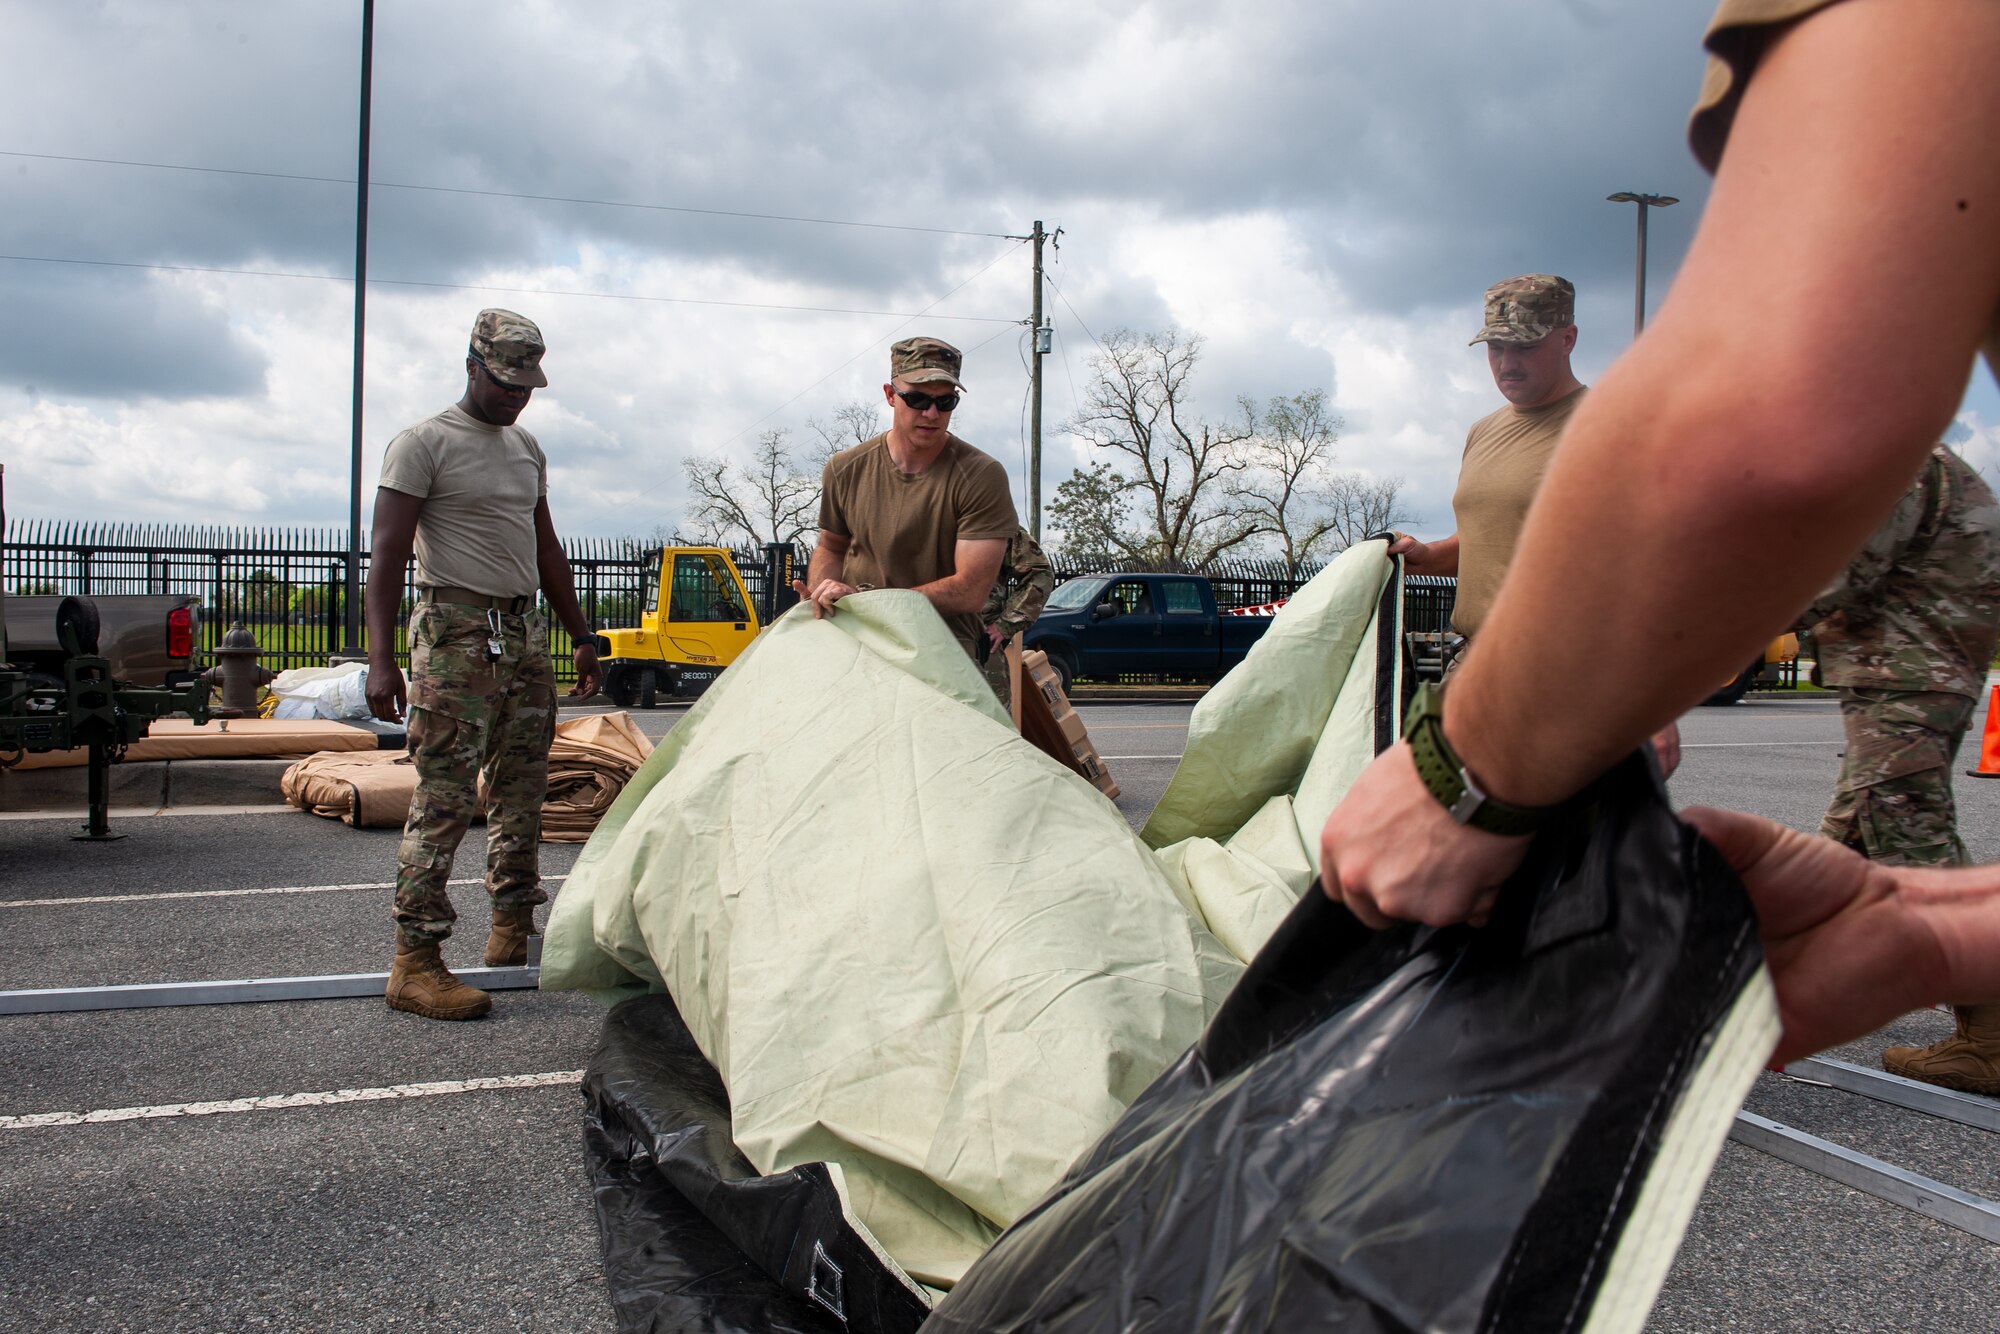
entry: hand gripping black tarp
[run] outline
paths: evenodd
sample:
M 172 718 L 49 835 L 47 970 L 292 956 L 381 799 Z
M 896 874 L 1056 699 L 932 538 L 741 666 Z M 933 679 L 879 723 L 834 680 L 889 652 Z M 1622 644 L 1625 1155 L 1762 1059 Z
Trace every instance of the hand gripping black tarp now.
M 1368 930 L 1318 892 L 1307 895 L 1253 962 L 1195 1048 L 1151 1086 L 1043 1202 L 1001 1236 L 936 1309 L 925 1334 L 1139 1334 L 1143 1331 L 1581 1331 L 1657 1155 L 1670 1114 L 1762 963 L 1753 918 L 1740 884 L 1711 848 L 1674 817 L 1647 761 L 1635 755 L 1537 840 L 1486 928 Z M 1645 1313 L 1626 1311 L 1618 1324 L 1637 1329 Z
M 1317 892 L 1307 895 L 1253 962 L 1196 1047 L 1159 1078 L 1040 1204 L 999 1238 L 923 1326 L 934 1334 L 1010 1331 L 1077 1334 L 1207 1331 L 1582 1331 L 1652 1168 L 1670 1115 L 1762 961 L 1743 889 L 1711 849 L 1673 816 L 1647 762 L 1634 756 L 1539 837 L 1486 928 L 1368 930 Z M 730 1142 L 727 1094 L 664 995 L 617 1006 L 586 1076 L 587 1142 L 606 1268 L 621 1331 L 858 1331 L 903 1334 L 925 1319 L 921 1304 L 846 1222 L 823 1166 L 760 1177 Z

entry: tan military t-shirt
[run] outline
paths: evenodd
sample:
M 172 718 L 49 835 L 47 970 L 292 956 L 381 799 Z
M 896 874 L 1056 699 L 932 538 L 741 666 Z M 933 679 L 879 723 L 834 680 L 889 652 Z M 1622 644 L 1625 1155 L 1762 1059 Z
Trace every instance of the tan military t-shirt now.
M 859 588 L 913 588 L 954 574 L 957 540 L 1008 540 L 1020 525 L 1003 465 L 955 436 L 949 436 L 940 457 L 920 474 L 903 474 L 890 456 L 885 433 L 830 458 L 823 473 L 819 529 L 850 538 L 844 581 Z M 971 650 L 982 630 L 978 614 L 966 613 L 944 618 L 962 644 Z
M 1723 0 L 1712 20 L 1703 43 L 1711 53 L 1701 93 L 1688 126 L 1690 147 L 1705 169 L 1713 173 L 1719 165 L 1741 98 L 1774 28 L 1826 8 L 1840 0 Z M 1990 371 L 2000 380 L 2000 310 L 1995 310 L 1983 349 Z
M 418 586 L 452 586 L 494 596 L 516 597 L 534 594 L 539 584 L 533 511 L 546 490 L 546 460 L 533 435 L 518 426 L 501 427 L 477 420 L 455 405 L 397 435 L 386 451 L 379 480 L 381 486 L 423 499 L 414 543 Z
M 1487 615 L 1511 561 L 1529 509 L 1563 428 L 1586 392 L 1581 388 L 1555 403 L 1528 410 L 1509 404 L 1475 423 L 1469 431 L 1453 504 L 1459 544 L 1458 580 L 1452 625 L 1462 634 L 1472 635 Z

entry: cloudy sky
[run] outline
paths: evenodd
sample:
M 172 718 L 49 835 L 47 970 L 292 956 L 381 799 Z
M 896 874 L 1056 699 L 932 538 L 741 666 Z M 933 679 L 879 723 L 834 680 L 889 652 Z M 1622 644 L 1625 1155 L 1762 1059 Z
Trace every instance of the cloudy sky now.
M 954 429 L 1007 464 L 1025 501 L 1025 336 L 1033 220 L 1063 231 L 1049 264 L 1056 353 L 1045 362 L 1045 496 L 1086 456 L 1063 430 L 1107 330 L 1180 330 L 1206 339 L 1195 391 L 1204 410 L 1321 388 L 1344 419 L 1341 466 L 1401 478 L 1420 531 L 1444 533 L 1464 427 L 1499 403 L 1472 335 L 1486 283 L 1520 271 L 1558 271 L 1580 287 L 1578 371 L 1590 380 L 1630 341 L 1634 252 L 1633 206 L 1603 202 L 1618 189 L 1679 195 L 1682 205 L 1652 213 L 1650 295 L 1668 287 L 1707 192 L 1683 142 L 1707 0 L 1564 0 L 1548 4 L 1027 0 L 1004 6 L 591 0 L 379 0 L 375 19 L 363 454 L 366 495 L 394 432 L 458 398 L 466 331 L 480 306 L 508 305 L 542 324 L 550 381 L 523 418 L 550 454 L 557 525 L 568 534 L 644 534 L 682 520 L 681 460 L 690 453 L 747 455 L 761 431 L 806 429 L 855 399 L 878 403 L 889 343 L 921 331 L 967 349 L 969 396 Z M 360 0 L 0 0 L 7 38 L 0 116 L 0 447 L 9 517 L 344 528 L 348 504 Z M 1953 435 L 1975 464 L 2000 472 L 2000 398 L 1981 373 Z

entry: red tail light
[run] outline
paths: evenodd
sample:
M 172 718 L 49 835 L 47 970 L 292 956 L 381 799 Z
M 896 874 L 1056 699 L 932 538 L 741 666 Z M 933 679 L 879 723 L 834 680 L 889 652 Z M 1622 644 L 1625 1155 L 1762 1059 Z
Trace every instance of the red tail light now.
M 168 655 L 173 658 L 191 658 L 193 654 L 193 618 L 191 610 L 185 606 L 171 610 L 168 617 L 167 646 Z

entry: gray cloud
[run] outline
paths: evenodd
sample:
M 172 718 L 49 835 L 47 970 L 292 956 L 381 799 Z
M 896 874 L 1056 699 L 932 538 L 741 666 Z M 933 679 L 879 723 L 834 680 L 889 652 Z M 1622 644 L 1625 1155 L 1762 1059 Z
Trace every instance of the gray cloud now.
M 624 0 L 505 7 L 435 0 L 377 9 L 371 243 L 370 447 L 445 393 L 398 359 L 450 366 L 471 310 L 489 302 L 529 310 L 548 327 L 562 375 L 548 432 L 607 532 L 624 526 L 615 497 L 642 491 L 649 514 L 675 505 L 675 460 L 692 449 L 745 448 L 765 426 L 793 427 L 878 383 L 880 350 L 900 322 L 502 293 L 496 288 L 561 284 L 623 293 L 914 312 L 1002 256 L 938 313 L 1026 316 L 1026 255 L 1004 241 L 395 188 L 391 183 L 1018 233 L 1035 217 L 1072 227 L 1050 271 L 1070 301 L 1049 298 L 1068 360 L 1049 362 L 1050 441 L 1085 371 L 1089 329 L 1166 329 L 1187 306 L 1182 273 L 1133 261 L 1140 231 L 1212 223 L 1220 253 L 1174 250 L 1174 266 L 1241 265 L 1238 219 L 1273 216 L 1296 242 L 1295 280 L 1225 336 L 1212 327 L 1199 389 L 1205 410 L 1320 386 L 1357 404 L 1349 428 L 1388 434 L 1436 405 L 1365 397 L 1312 332 L 1334 318 L 1457 328 L 1495 277 L 1537 268 L 1567 273 L 1582 292 L 1583 364 L 1594 376 L 1630 331 L 1632 212 L 1602 197 L 1625 187 L 1678 193 L 1688 203 L 1654 217 L 1652 288 L 1665 291 L 1706 193 L 1680 136 L 1698 77 L 1703 4 L 1489 7 L 1281 1 L 1259 7 L 1076 0 L 911 13 L 885 0 L 826 6 L 751 0 L 719 10 Z M 358 5 L 19 0 L 8 10 L 15 67 L 0 88 L 1 149 L 345 177 L 354 172 Z M 339 281 L 270 278 L 203 289 L 159 276 L 0 262 L 0 299 L 35 323 L 0 379 L 79 399 L 100 423 L 160 394 L 240 395 L 221 426 L 237 449 L 298 448 L 297 466 L 336 465 L 346 437 Z M 0 157 L 0 252 L 345 276 L 352 265 L 353 186 Z M 925 327 L 981 352 L 966 428 L 1005 459 L 1018 453 L 1020 374 L 1009 327 L 936 321 Z M 324 497 L 300 485 L 259 495 L 260 516 L 325 518 Z M 176 348 L 176 363 L 101 355 L 118 327 Z M 391 286 L 390 280 L 478 286 L 464 293 Z
M 6 347 L 0 354 L 0 383 L 32 388 L 37 394 L 97 397 L 112 394 L 170 400 L 260 393 L 266 366 L 262 354 L 230 328 L 227 313 L 204 305 L 193 294 L 133 281 L 130 275 L 114 271 L 38 268 L 0 263 L 0 279 L 8 307 Z

